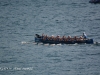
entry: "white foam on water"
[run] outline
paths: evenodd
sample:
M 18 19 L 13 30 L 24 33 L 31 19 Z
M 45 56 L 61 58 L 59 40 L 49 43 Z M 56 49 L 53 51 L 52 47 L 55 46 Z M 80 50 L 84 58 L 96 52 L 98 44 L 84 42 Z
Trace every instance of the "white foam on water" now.
M 60 46 L 63 44 L 56 44 Z
M 79 45 L 76 43 L 74 44 L 72 45 Z
M 43 45 L 48 46 L 50 44 L 45 44 Z
M 94 42 L 94 45 L 100 45 L 100 42 Z
M 43 43 L 38 43 L 38 45 L 43 45 Z
M 55 44 L 50 44 L 50 46 L 55 46 Z
M 33 42 L 34 45 L 37 45 L 39 43 Z
M 22 41 L 21 44 L 32 44 L 37 45 L 41 45 L 50 46 L 48 45 L 52 46 L 56 46 L 55 45 L 59 46 L 64 45 L 79 45 L 77 43 L 73 44 L 52 44 L 46 43 L 48 44 L 34 42 L 30 42 Z M 94 42 L 94 45 L 100 45 L 100 42 Z M 85 42 L 85 44 L 86 44 L 86 43 Z
M 21 44 L 27 44 L 31 42 L 22 41 Z

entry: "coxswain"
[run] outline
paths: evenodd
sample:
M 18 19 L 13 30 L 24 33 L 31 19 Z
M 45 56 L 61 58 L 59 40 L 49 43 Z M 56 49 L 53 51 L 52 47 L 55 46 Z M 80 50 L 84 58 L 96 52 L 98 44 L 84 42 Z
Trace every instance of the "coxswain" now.
M 87 36 L 85 32 L 84 32 L 82 37 L 85 39 L 87 39 Z

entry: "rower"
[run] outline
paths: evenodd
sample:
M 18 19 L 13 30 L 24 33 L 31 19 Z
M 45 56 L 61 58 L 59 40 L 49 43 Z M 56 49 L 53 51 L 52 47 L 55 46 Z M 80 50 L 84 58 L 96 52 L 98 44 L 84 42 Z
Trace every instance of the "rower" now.
M 78 41 L 78 37 L 76 35 L 74 38 L 74 41 Z
M 57 35 L 56 38 L 57 41 L 59 41 L 60 35 Z
M 69 40 L 67 41 L 71 41 L 71 36 L 69 35 L 67 39 Z
M 42 40 L 44 36 L 45 36 L 43 32 L 42 36 Z
M 84 33 L 86 32 L 84 32 L 82 37 L 85 39 L 87 39 L 87 35 Z
M 81 42 L 83 39 L 83 37 L 81 35 L 79 39 Z
M 51 40 L 54 40 L 54 35 L 52 35 L 51 38 Z

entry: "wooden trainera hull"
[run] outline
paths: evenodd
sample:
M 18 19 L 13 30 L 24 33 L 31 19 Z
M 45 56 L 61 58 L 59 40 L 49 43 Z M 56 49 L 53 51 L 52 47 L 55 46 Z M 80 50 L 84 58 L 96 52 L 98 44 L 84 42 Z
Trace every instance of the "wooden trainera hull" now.
M 71 41 L 70 39 L 69 41 L 61 40 L 57 39 L 59 40 L 54 40 L 50 39 L 52 40 L 45 39 L 45 40 L 41 37 L 35 37 L 35 42 L 40 43 L 40 42 L 43 43 L 56 44 L 76 44 L 74 43 L 81 44 L 86 44 L 84 43 L 89 44 L 93 44 L 93 42 L 94 44 L 93 39 L 86 39 L 78 41 L 76 40 Z

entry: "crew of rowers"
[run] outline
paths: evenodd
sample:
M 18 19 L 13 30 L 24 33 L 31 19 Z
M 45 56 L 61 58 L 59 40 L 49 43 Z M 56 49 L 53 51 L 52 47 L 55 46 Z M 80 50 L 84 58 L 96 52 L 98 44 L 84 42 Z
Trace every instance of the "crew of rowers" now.
M 77 36 L 73 37 L 72 37 L 69 35 L 68 37 L 64 36 L 60 37 L 58 34 L 55 38 L 53 35 L 50 37 L 46 35 L 42 34 L 42 39 L 45 40 L 60 41 L 82 41 L 86 39 L 87 39 L 87 34 L 86 36 L 85 31 L 82 36 L 78 37 Z

